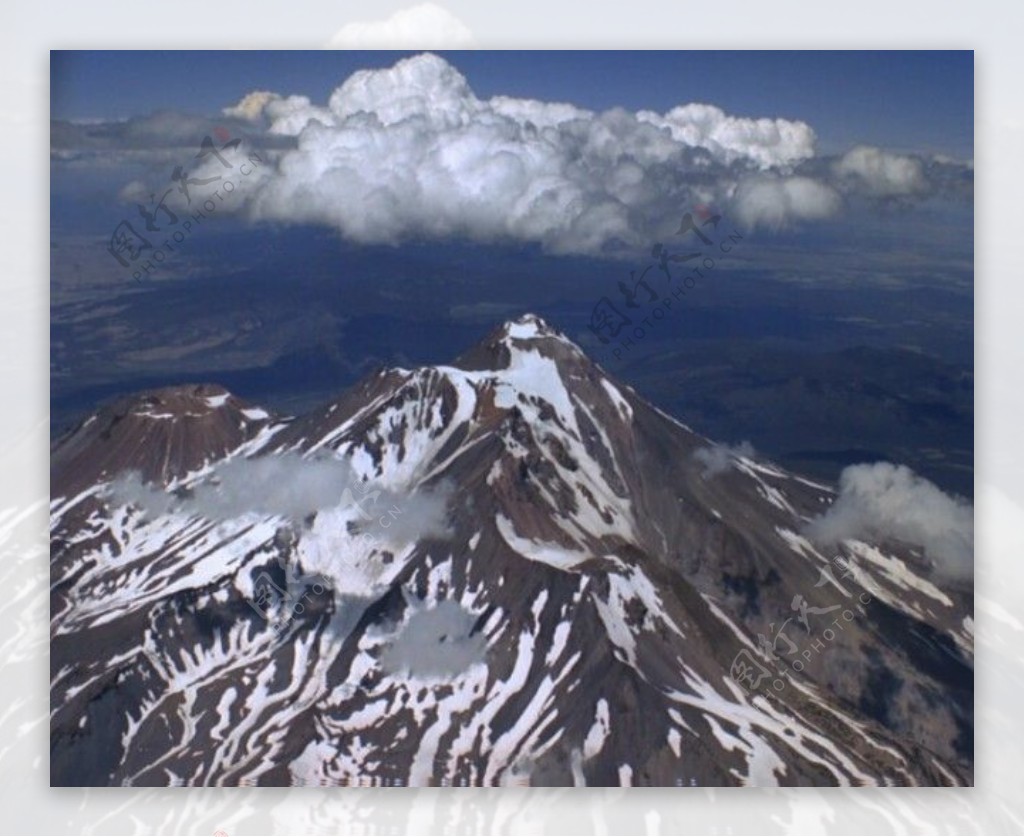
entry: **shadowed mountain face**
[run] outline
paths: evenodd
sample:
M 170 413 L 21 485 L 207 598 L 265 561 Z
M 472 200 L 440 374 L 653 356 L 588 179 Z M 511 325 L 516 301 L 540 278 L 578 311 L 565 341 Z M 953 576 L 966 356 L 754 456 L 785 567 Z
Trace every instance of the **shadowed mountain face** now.
M 973 783 L 973 644 L 970 585 L 936 577 L 932 564 L 914 544 L 847 541 L 825 552 L 801 534 L 835 499 L 833 490 L 738 453 L 714 470 L 693 455 L 710 443 L 612 380 L 567 339 L 530 315 L 508 323 L 449 367 L 381 371 L 325 407 L 297 419 L 274 416 L 210 385 L 161 390 L 119 402 L 88 420 L 52 450 L 52 674 L 51 779 L 54 785 L 265 784 L 937 785 Z

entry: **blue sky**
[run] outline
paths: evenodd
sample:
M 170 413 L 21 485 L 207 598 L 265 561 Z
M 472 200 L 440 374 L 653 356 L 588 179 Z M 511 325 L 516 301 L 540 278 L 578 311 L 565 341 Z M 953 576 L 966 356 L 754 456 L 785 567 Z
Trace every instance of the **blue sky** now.
M 973 158 L 973 53 L 969 51 L 830 52 L 714 51 L 701 52 L 471 51 L 439 53 L 465 75 L 478 96 L 507 95 L 568 102 L 599 111 L 615 106 L 662 111 L 687 102 L 708 102 L 738 116 L 767 116 L 803 120 L 816 129 L 822 153 L 837 152 L 863 142 L 897 151 L 937 152 L 960 158 Z M 320 103 L 356 69 L 388 67 L 407 52 L 285 51 L 140 51 L 56 52 L 51 53 L 51 105 L 53 118 L 119 118 L 166 109 L 212 114 L 254 89 L 303 94 Z

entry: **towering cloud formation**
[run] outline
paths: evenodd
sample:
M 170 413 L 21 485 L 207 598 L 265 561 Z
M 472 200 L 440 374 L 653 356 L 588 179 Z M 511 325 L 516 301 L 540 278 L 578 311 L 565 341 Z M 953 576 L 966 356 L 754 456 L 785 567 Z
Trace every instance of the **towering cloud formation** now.
M 424 54 L 400 61 L 392 69 L 357 71 L 334 92 L 325 108 L 305 99 L 254 91 L 225 114 L 264 122 L 270 134 L 296 137 L 297 148 L 283 153 L 276 177 L 266 182 L 251 207 L 257 218 L 328 223 L 352 239 L 370 242 L 395 241 L 405 236 L 465 236 L 480 240 L 514 239 L 538 242 L 555 252 L 595 252 L 615 246 L 649 246 L 652 236 L 675 231 L 680 213 L 696 201 L 725 201 L 746 174 L 794 164 L 813 155 L 814 133 L 807 124 L 777 119 L 742 119 L 708 105 L 690 104 L 661 114 L 620 110 L 597 113 L 567 104 L 501 97 L 481 101 L 455 68 L 436 55 Z
M 203 136 L 217 130 L 247 139 L 246 148 L 266 153 L 266 163 L 238 183 L 239 190 L 222 212 L 247 211 L 254 219 L 330 225 L 352 241 L 390 244 L 409 238 L 464 238 L 487 242 L 508 240 L 538 243 L 551 252 L 596 254 L 645 249 L 677 232 L 682 214 L 703 203 L 730 214 L 737 226 L 774 228 L 826 219 L 855 203 L 926 198 L 937 193 L 969 197 L 973 179 L 965 166 L 860 147 L 832 160 L 814 157 L 815 132 L 805 123 L 783 119 L 737 117 L 709 104 L 683 104 L 664 113 L 615 109 L 599 113 L 570 104 L 500 96 L 480 100 L 457 69 L 434 54 L 419 54 L 388 68 L 355 72 L 321 105 L 304 96 L 255 89 L 213 121 L 165 113 L 91 126 L 55 122 L 50 133 L 54 156 L 69 163 L 130 151 L 145 151 L 150 157 L 188 163 L 194 178 L 214 177 L 223 172 L 215 158 L 199 164 L 191 156 Z M 154 186 L 140 182 L 123 192 L 128 201 L 146 200 Z
M 763 168 L 792 164 L 814 156 L 815 133 L 806 123 L 781 119 L 748 119 L 729 116 L 717 107 L 705 104 L 689 104 L 674 108 L 663 116 L 649 111 L 642 111 L 637 114 L 639 120 L 667 129 L 674 140 L 684 145 L 705 148 L 713 152 L 716 158 L 728 162 L 736 160 L 753 162 Z

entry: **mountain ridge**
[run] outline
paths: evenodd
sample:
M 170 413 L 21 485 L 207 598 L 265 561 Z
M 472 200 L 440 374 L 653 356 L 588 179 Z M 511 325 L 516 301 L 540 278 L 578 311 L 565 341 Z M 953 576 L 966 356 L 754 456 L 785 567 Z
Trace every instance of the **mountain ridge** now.
M 52 467 L 53 784 L 342 784 L 365 781 L 380 784 L 970 784 L 971 610 L 967 584 L 935 586 L 920 552 L 905 544 L 842 543 L 838 564 L 803 536 L 803 525 L 833 502 L 833 490 L 744 455 L 730 456 L 725 471 L 710 476 L 693 455 L 711 443 L 616 382 L 569 339 L 532 314 L 501 325 L 449 366 L 379 370 L 321 408 L 287 420 L 205 385 L 142 394 L 100 418 L 89 419 L 54 449 Z M 209 496 L 285 486 L 302 495 L 309 484 L 332 499 L 299 518 L 265 512 L 210 519 Z M 263 577 L 280 590 L 324 588 L 278 629 L 251 602 Z M 160 514 L 146 514 L 147 494 L 110 495 L 117 475 L 135 469 L 161 498 Z M 439 650 L 461 665 L 441 677 L 414 673 Z M 121 730 L 117 747 L 103 740 L 102 727 Z M 93 650 L 85 662 L 74 658 L 83 641 Z

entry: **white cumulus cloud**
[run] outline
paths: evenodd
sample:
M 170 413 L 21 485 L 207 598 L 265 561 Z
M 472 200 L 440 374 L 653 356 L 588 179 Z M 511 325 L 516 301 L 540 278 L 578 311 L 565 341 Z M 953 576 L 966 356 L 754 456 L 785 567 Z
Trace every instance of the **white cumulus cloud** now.
M 252 121 L 258 120 L 262 115 L 267 105 L 271 102 L 280 99 L 279 95 L 270 91 L 258 90 L 246 94 L 236 105 L 224 108 L 222 112 L 225 116 Z
M 713 106 L 696 104 L 677 107 L 663 115 L 619 109 L 598 113 L 569 104 L 508 97 L 478 98 L 459 71 L 437 55 L 419 54 L 386 69 L 357 71 L 335 90 L 324 107 L 299 96 L 284 97 L 258 90 L 227 110 L 230 115 L 265 121 L 269 134 L 294 137 L 297 147 L 282 152 L 275 177 L 265 179 L 250 208 L 255 218 L 329 224 L 354 241 L 394 242 L 406 237 L 462 236 L 478 240 L 520 240 L 540 243 L 553 252 L 597 252 L 609 247 L 649 247 L 654 236 L 674 233 L 681 213 L 696 202 L 725 201 L 742 176 L 801 161 L 813 154 L 814 133 L 807 124 L 777 119 L 749 119 L 732 116 Z
M 816 158 L 814 129 L 800 120 L 732 115 L 709 103 L 682 104 L 662 113 L 615 108 L 598 113 L 569 102 L 545 101 L 501 95 L 480 99 L 457 68 L 437 55 L 423 52 L 381 69 L 359 70 L 343 81 L 324 102 L 263 89 L 251 91 L 219 115 L 252 148 L 264 149 L 268 163 L 246 178 L 224 212 L 244 211 L 253 220 L 330 226 L 355 242 L 395 244 L 405 240 L 463 238 L 481 242 L 530 242 L 554 253 L 627 255 L 642 251 L 677 232 L 681 215 L 698 205 L 715 206 L 741 227 L 774 229 L 824 221 L 869 202 L 899 200 L 905 204 L 937 197 L 970 200 L 974 179 L 965 163 L 896 154 L 862 145 L 836 158 Z M 50 131 L 55 153 L 74 159 L 187 144 L 210 131 L 210 120 L 159 113 L 97 128 L 56 121 Z M 206 160 L 193 177 L 216 176 L 215 160 Z M 127 193 L 148 195 L 153 189 L 136 183 Z
M 748 228 L 763 227 L 778 229 L 794 222 L 823 220 L 836 214 L 842 208 L 842 197 L 832 186 L 809 177 L 797 175 L 793 176 L 763 175 L 746 179 L 738 187 L 734 196 L 734 204 L 737 220 Z
M 809 524 L 805 532 L 813 541 L 828 545 L 847 539 L 877 540 L 891 538 L 922 547 L 939 572 L 952 577 L 970 577 L 973 570 L 973 507 L 965 500 L 947 495 L 931 482 L 915 474 L 909 468 L 885 462 L 847 467 L 841 474 L 839 495 L 828 511 Z
M 859 146 L 844 154 L 834 165 L 834 171 L 841 180 L 850 181 L 869 195 L 880 197 L 910 195 L 924 191 L 927 183 L 921 162 L 915 158 L 888 152 L 870 146 Z
M 673 139 L 690 146 L 706 148 L 714 152 L 715 156 L 726 161 L 749 159 L 764 167 L 776 166 L 797 163 L 814 155 L 815 132 L 804 122 L 765 118 L 753 119 L 730 116 L 718 107 L 708 104 L 693 103 L 675 108 L 663 115 L 648 111 L 638 112 L 638 119 L 668 129 Z

